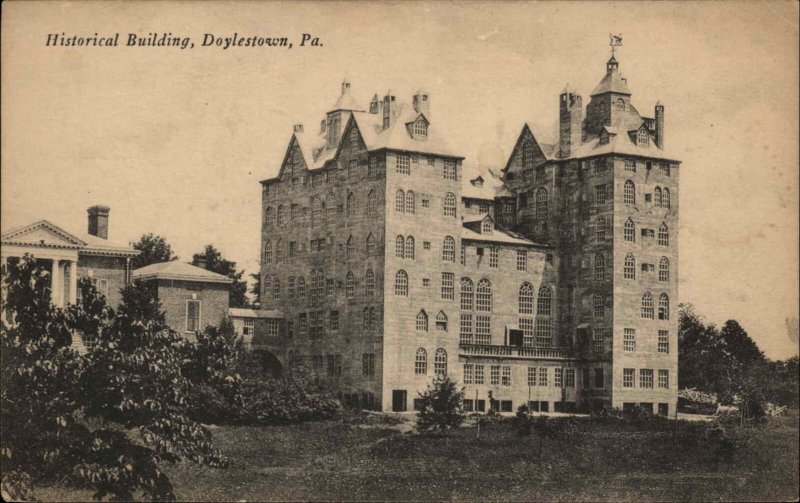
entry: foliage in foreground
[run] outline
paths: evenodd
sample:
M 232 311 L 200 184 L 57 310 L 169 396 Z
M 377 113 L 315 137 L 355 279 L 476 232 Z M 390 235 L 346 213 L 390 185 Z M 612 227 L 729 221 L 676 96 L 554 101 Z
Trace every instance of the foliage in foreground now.
M 437 375 L 424 393 L 420 393 L 418 402 L 419 410 L 416 427 L 419 431 L 438 430 L 443 431 L 449 428 L 456 428 L 462 424 L 467 417 L 463 409 L 464 390 L 457 388 L 456 382 L 445 376 Z
M 0 354 L 2 358 L 2 387 L 0 391 L 0 409 L 2 413 L 2 446 L 1 451 L 3 499 L 32 498 L 34 485 L 60 483 L 93 489 L 95 498 L 132 499 L 138 494 L 151 500 L 175 500 L 170 479 L 158 468 L 162 462 L 173 463 L 185 459 L 212 466 L 225 466 L 226 460 L 213 448 L 209 431 L 188 417 L 190 383 L 181 370 L 183 339 L 168 329 L 151 293 L 139 283 L 124 289 L 122 303 L 116 312 L 105 304 L 105 300 L 85 279 L 80 282 L 82 303 L 61 308 L 52 305 L 48 274 L 29 254 L 3 272 L 5 293 L 1 307 L 9 318 L 2 323 Z M 82 356 L 71 348 L 73 334 L 96 339 L 96 348 Z

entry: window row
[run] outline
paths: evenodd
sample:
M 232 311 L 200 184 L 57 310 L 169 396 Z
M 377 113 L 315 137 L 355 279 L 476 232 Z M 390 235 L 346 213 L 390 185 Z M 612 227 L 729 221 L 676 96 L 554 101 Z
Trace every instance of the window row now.
M 328 311 L 320 311 L 300 312 L 297 316 L 297 335 L 302 338 L 307 337 L 311 340 L 318 340 L 326 333 L 337 333 L 341 326 L 341 317 L 338 309 Z M 361 334 L 365 336 L 380 336 L 382 332 L 382 323 L 380 317 L 380 310 L 374 306 L 365 306 L 362 311 L 360 323 Z M 287 321 L 287 338 L 294 338 L 294 325 L 292 321 Z M 359 326 L 354 323 L 354 327 Z
M 396 173 L 404 175 L 410 175 L 412 165 L 418 165 L 420 160 L 419 156 L 415 155 L 396 155 L 395 168 Z M 446 180 L 457 180 L 457 166 L 456 161 L 444 159 L 441 164 L 442 170 L 441 175 Z M 415 134 L 418 130 L 421 138 L 427 136 L 427 125 L 422 121 L 418 121 L 414 126 Z M 427 157 L 427 166 L 435 166 L 435 157 Z M 424 128 L 424 135 L 422 133 Z
M 633 219 L 629 217 L 623 225 L 623 237 L 626 242 L 635 242 L 636 232 L 636 227 Z M 658 229 L 657 244 L 661 246 L 669 246 L 670 240 L 669 228 L 665 222 L 662 222 Z M 653 229 L 642 228 L 641 233 L 642 237 L 653 238 L 656 234 Z M 605 240 L 605 231 L 601 233 L 598 229 L 597 234 L 597 240 L 600 241 Z M 598 228 L 600 225 L 600 221 L 602 217 L 598 218 Z M 603 219 L 603 224 L 605 224 L 605 220 Z
M 637 348 L 637 333 L 635 328 L 624 328 L 623 337 L 623 350 L 627 352 L 635 352 Z M 665 330 L 658 330 L 657 335 L 657 352 L 666 354 L 670 353 L 669 332 Z
M 646 292 L 642 297 L 641 306 L 641 318 L 648 319 L 654 319 L 655 315 L 654 302 L 652 294 L 650 292 Z M 665 292 L 659 295 L 658 308 L 658 320 L 669 320 L 670 312 L 670 302 L 669 297 Z
M 624 259 L 623 270 L 623 275 L 625 279 L 634 280 L 636 279 L 636 258 L 632 253 L 628 253 Z M 663 256 L 659 259 L 658 268 L 658 282 L 670 282 L 670 266 L 669 259 Z M 655 264 L 641 263 L 641 269 L 642 273 L 648 273 L 655 270 Z M 596 270 L 596 280 L 598 275 Z
M 330 354 L 328 355 L 311 355 L 311 361 L 312 369 L 317 375 L 322 376 L 324 375 L 331 378 L 336 378 L 342 376 L 343 370 L 343 359 L 341 354 Z M 369 379 L 375 378 L 376 373 L 376 357 L 375 353 L 363 353 L 361 360 L 361 375 Z M 302 356 L 293 356 L 291 365 L 295 366 L 302 365 Z
M 342 223 L 341 218 L 343 213 L 348 217 L 353 217 L 363 214 L 374 216 L 378 216 L 378 200 L 377 193 L 373 190 L 369 190 L 363 208 L 357 193 L 351 192 L 346 196 L 346 202 L 343 206 L 339 204 L 337 197 L 331 192 L 324 202 L 320 196 L 313 196 L 310 201 L 311 213 L 311 227 L 318 227 Z M 297 204 L 291 204 L 288 209 L 283 205 L 278 205 L 277 210 L 270 206 L 264 210 L 264 224 L 265 228 L 280 227 L 297 222 L 303 217 L 305 209 Z
M 427 332 L 429 331 L 428 315 L 425 310 L 420 310 L 416 317 L 416 330 Z M 435 330 L 438 332 L 448 332 L 448 317 L 444 312 L 440 310 L 435 319 Z
M 547 190 L 541 187 L 536 190 L 529 193 L 522 192 L 518 196 L 518 208 L 523 209 L 528 208 L 531 203 L 534 210 L 533 217 L 539 219 L 545 219 L 548 217 L 549 209 L 549 198 Z
M 414 365 L 414 374 L 419 375 L 427 375 L 428 369 L 428 354 L 426 349 L 421 347 L 416 350 Z M 442 348 L 437 348 L 434 353 L 434 375 L 443 376 L 447 376 L 447 352 Z
M 654 388 L 654 369 L 639 369 L 639 388 L 650 389 Z M 635 382 L 636 382 L 635 377 L 636 369 L 630 368 L 623 368 L 623 388 L 632 388 L 636 387 Z M 658 378 L 657 387 L 661 389 L 669 389 L 669 369 L 658 369 Z
M 326 278 L 323 270 L 312 270 L 307 284 L 305 276 L 291 276 L 287 278 L 285 295 L 288 300 L 304 300 L 308 297 L 309 307 L 317 307 L 322 305 L 324 297 L 334 296 L 337 290 L 344 290 L 347 299 L 355 299 L 358 286 L 353 271 L 348 271 L 343 282 L 337 281 L 333 278 Z M 283 299 L 284 294 L 282 282 L 276 275 L 264 275 L 262 289 L 262 302 L 279 301 Z M 364 276 L 363 287 L 363 295 L 367 298 L 375 297 L 376 290 L 376 275 L 371 269 L 367 269 Z
M 652 195 L 653 202 L 654 206 L 669 209 L 671 206 L 671 197 L 669 189 L 656 186 Z M 634 205 L 636 204 L 636 194 L 635 185 L 632 180 L 628 180 L 624 183 L 623 196 L 623 204 Z M 645 194 L 645 201 L 646 203 L 650 202 L 650 194 Z
M 269 238 L 263 243 L 262 262 L 266 264 L 278 263 L 289 258 L 297 256 L 305 251 L 304 244 L 293 241 L 284 242 L 280 237 L 274 244 Z M 358 239 L 351 235 L 345 243 L 339 242 L 335 247 L 338 261 L 355 259 L 358 246 L 365 257 L 378 256 L 379 252 L 377 239 L 369 232 L 362 245 L 357 243 Z M 333 236 L 309 240 L 308 247 L 309 253 L 321 253 L 326 252 L 329 244 L 333 247 Z

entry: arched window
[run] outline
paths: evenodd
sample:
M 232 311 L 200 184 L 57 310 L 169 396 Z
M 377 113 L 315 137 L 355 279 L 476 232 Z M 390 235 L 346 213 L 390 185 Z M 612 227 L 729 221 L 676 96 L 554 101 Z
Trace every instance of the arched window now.
M 533 287 L 530 283 L 526 282 L 521 285 L 519 292 L 519 297 L 518 301 L 519 307 L 518 307 L 520 315 L 527 314 L 534 314 L 534 298 Z
M 405 213 L 410 214 L 415 214 L 415 193 L 410 190 L 406 192 L 405 201 Z
M 552 292 L 548 285 L 543 285 L 539 290 L 538 294 L 537 311 L 540 316 L 552 316 Z
M 277 243 L 276 244 L 275 254 L 276 262 L 283 260 L 284 256 L 283 244 L 281 239 L 278 239 Z
M 604 300 L 602 294 L 593 294 L 593 317 L 598 318 L 605 318 Z
M 405 194 L 403 190 L 398 190 L 396 193 L 396 200 L 395 209 L 397 213 L 404 213 L 405 209 Z
M 654 319 L 654 308 L 652 295 L 648 291 L 642 296 L 641 311 L 641 318 L 650 319 Z
M 270 275 L 265 275 L 263 281 L 263 285 L 264 299 L 268 298 L 269 294 L 271 293 L 272 285 L 272 279 Z
M 413 236 L 408 236 L 405 240 L 405 258 L 410 259 L 415 259 L 415 241 Z
M 661 257 L 659 263 L 659 272 L 658 277 L 660 282 L 669 282 L 669 278 L 670 274 L 669 269 L 669 261 L 667 257 Z
M 395 280 L 395 295 L 400 296 L 408 296 L 408 275 L 405 270 L 400 270 L 396 273 Z
M 336 198 L 334 194 L 330 193 L 327 197 L 326 204 L 326 213 L 327 225 L 332 225 L 336 222 L 337 204 Z
M 355 281 L 353 273 L 349 270 L 346 276 L 346 298 L 353 299 L 355 295 Z
M 321 200 L 318 196 L 314 196 L 311 201 L 311 226 L 314 227 L 320 226 L 324 223 L 322 221 L 323 211 L 323 205 Z
M 347 216 L 352 217 L 356 215 L 357 211 L 357 203 L 355 194 L 351 192 L 347 198 Z
M 446 315 L 442 310 L 436 315 L 436 331 L 442 331 L 447 332 L 447 325 L 448 319 Z
M 404 258 L 405 246 L 405 239 L 402 235 L 398 235 L 396 238 L 396 248 L 395 250 L 397 259 L 398 258 Z
M 446 376 L 447 372 L 447 355 L 446 351 L 442 348 L 438 348 L 435 352 L 434 361 L 434 374 L 441 376 Z
M 624 193 L 623 191 L 624 204 L 635 205 L 635 186 L 632 180 L 627 180 L 624 185 Z
M 414 368 L 415 374 L 423 375 L 427 373 L 427 351 L 423 348 L 419 348 L 416 350 L 415 363 Z
M 479 281 L 476 288 L 476 311 L 491 311 L 492 307 L 492 295 L 491 284 L 488 279 L 484 278 Z
M 636 268 L 636 264 L 634 254 L 628 253 L 624 260 L 624 279 L 635 279 Z
M 270 227 L 274 225 L 274 211 L 272 207 L 267 207 L 265 211 L 265 225 L 266 227 Z
M 304 276 L 299 276 L 297 279 L 297 293 L 298 299 L 303 300 L 305 299 L 306 292 Z
M 416 331 L 428 331 L 428 315 L 424 310 L 420 310 L 416 317 Z
M 366 243 L 365 252 L 367 257 L 372 256 L 376 254 L 376 244 L 375 239 L 371 233 L 369 233 L 366 239 Z
M 373 271 L 370 269 L 368 269 L 365 275 L 365 295 L 368 299 L 374 296 L 375 284 L 375 277 Z
M 606 241 L 606 220 L 602 217 L 598 217 L 596 220 L 595 230 L 596 236 L 596 241 L 599 243 Z
M 662 207 L 667 208 L 667 209 L 671 208 L 671 199 L 670 192 L 668 188 L 664 188 L 663 190 L 662 197 Z
M 662 293 L 659 298 L 658 317 L 659 320 L 669 320 L 669 298 L 666 293 Z
M 427 137 L 427 126 L 423 120 L 419 120 L 414 123 L 414 133 L 415 137 L 420 138 Z
M 442 253 L 442 261 L 455 262 L 455 241 L 453 237 L 449 236 L 445 236 L 443 240 Z
M 375 190 L 370 190 L 367 197 L 367 215 L 374 216 L 377 212 L 377 196 Z
M 277 211 L 277 226 L 279 227 L 283 226 L 286 222 L 286 211 L 284 206 L 283 205 L 279 205 Z
M 666 223 L 662 223 L 658 231 L 658 244 L 662 246 L 669 246 L 669 231 L 668 227 Z
M 443 202 L 443 212 L 444 216 L 456 217 L 456 199 L 453 193 L 448 192 L 445 196 Z
M 643 126 L 638 132 L 637 141 L 638 145 L 649 145 L 649 135 L 647 131 Z
M 628 242 L 635 242 L 635 224 L 630 216 L 624 223 L 624 240 Z
M 662 192 L 660 188 L 661 187 L 656 187 L 654 191 L 654 206 L 659 207 L 663 206 L 662 205 Z
M 347 260 L 351 260 L 354 258 L 355 254 L 355 244 L 354 239 L 352 235 L 351 234 L 348 238 L 346 245 L 346 256 Z
M 264 263 L 267 264 L 271 264 L 272 262 L 272 244 L 270 240 L 267 240 L 264 245 Z
M 310 275 L 310 281 L 309 304 L 310 307 L 314 307 L 316 304 L 316 295 L 317 275 L 317 271 L 314 269 L 312 269 Z
M 542 219 L 547 218 L 548 214 L 548 195 L 547 190 L 543 188 L 539 188 L 536 193 L 536 217 Z
M 603 254 L 598 252 L 595 256 L 595 281 L 603 281 L 605 274 L 605 259 Z
M 470 278 L 463 277 L 461 278 L 460 297 L 460 302 L 461 310 L 470 311 L 473 309 L 474 295 L 474 284 Z
M 625 102 L 623 98 L 618 98 L 616 101 L 616 109 L 620 111 L 624 111 L 625 109 Z
M 281 286 L 279 278 L 276 277 L 273 282 L 273 299 L 277 301 L 280 300 L 281 292 Z

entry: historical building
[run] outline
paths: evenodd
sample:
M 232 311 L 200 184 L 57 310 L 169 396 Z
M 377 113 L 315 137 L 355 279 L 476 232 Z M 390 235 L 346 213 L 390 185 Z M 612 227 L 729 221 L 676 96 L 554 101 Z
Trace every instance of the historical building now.
M 664 106 L 656 104 L 653 117 L 642 117 L 631 102 L 631 93 L 613 55 L 584 109 L 581 96 L 567 89 L 558 97 L 560 124 L 558 144 L 542 144 L 525 124 L 505 166 L 473 177 L 464 173 L 464 157 L 447 146 L 448 133 L 438 126 L 429 93 L 415 92 L 410 104 L 401 104 L 391 92 L 362 108 L 353 97 L 349 81 L 343 82 L 340 96 L 315 132 L 296 124 L 277 177 L 262 181 L 262 306 L 282 313 L 276 356 L 288 365 L 304 365 L 336 386 L 347 401 L 385 410 L 406 411 L 435 374 L 448 374 L 466 387 L 466 409 L 485 410 L 490 404 L 506 412 L 528 402 L 535 410 L 555 412 L 641 405 L 661 414 L 674 414 L 677 397 L 677 316 L 671 312 L 677 298 L 677 256 L 678 162 L 665 152 Z

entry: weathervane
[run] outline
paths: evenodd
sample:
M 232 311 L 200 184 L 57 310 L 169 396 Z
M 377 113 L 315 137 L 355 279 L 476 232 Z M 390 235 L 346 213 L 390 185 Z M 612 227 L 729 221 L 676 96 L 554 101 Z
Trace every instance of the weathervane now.
M 612 52 L 612 56 L 614 55 L 615 51 L 615 47 L 619 47 L 623 45 L 622 42 L 622 34 L 616 34 L 618 35 L 610 34 L 609 35 L 609 41 L 610 39 L 609 45 L 611 46 Z

